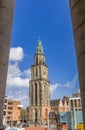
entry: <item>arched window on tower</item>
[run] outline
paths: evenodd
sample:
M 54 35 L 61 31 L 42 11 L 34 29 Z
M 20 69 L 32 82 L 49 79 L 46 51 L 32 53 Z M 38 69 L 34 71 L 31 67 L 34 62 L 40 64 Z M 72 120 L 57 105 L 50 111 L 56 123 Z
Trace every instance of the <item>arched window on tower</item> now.
M 38 64 L 38 57 L 36 55 L 36 59 L 34 60 L 36 60 L 36 64 Z
M 41 78 L 41 67 L 39 65 L 39 78 Z
M 36 66 L 36 79 L 38 76 L 38 68 Z
M 39 110 L 35 109 L 35 124 L 37 122 L 38 116 L 38 111 Z
M 48 87 L 46 82 L 44 88 L 45 92 L 44 90 L 45 101 L 45 104 L 48 104 Z
M 31 94 L 32 92 L 31 101 L 31 105 L 33 105 L 33 83 L 31 86 Z
M 37 106 L 37 83 L 35 83 L 35 106 Z
M 34 67 L 32 70 L 32 75 L 34 81 Z
M 40 88 L 39 93 L 40 97 L 39 95 L 40 99 L 40 107 L 42 104 L 42 85 L 43 84 L 39 83 L 39 90 Z

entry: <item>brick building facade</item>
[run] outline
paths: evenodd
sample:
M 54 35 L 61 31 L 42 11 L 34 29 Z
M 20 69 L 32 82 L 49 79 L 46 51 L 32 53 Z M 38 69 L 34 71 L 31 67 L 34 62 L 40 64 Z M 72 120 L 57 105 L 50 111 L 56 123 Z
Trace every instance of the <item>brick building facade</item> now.
M 5 98 L 4 109 L 4 117 L 3 115 L 4 120 L 3 121 L 5 125 L 7 124 L 11 124 L 18 123 L 20 115 L 20 108 L 21 102 L 20 101 L 8 100 L 6 96 Z
M 61 112 L 65 112 L 70 111 L 70 109 L 69 98 L 67 97 L 62 98 L 64 99 L 54 99 L 50 101 L 50 107 L 52 112 L 56 112 L 58 114 Z

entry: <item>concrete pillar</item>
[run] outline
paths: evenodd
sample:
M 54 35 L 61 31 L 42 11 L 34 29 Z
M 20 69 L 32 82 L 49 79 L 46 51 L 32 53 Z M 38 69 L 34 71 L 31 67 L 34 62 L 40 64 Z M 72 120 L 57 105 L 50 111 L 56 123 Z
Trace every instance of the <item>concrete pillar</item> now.
M 3 122 L 3 113 L 4 99 L 5 93 L 6 83 L 7 71 L 8 63 L 9 51 L 10 47 L 10 43 L 12 28 L 13 19 L 14 9 L 14 4 L 15 0 L 0 0 L 0 130 L 3 130 L 4 129 Z
M 80 99 L 75 100 L 77 101 L 77 110 L 79 110 L 79 104 L 78 100 Z
M 80 86 L 81 97 L 82 103 L 83 119 L 84 125 L 85 123 L 85 0 L 70 0 L 70 6 L 72 21 L 74 35 L 75 45 L 77 59 L 78 67 L 79 76 Z

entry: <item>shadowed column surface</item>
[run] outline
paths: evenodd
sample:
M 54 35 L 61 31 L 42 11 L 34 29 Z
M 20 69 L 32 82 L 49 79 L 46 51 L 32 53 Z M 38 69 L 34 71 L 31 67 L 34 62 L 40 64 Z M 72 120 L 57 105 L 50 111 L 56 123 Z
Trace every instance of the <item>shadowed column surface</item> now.
M 9 51 L 10 47 L 10 43 L 12 28 L 13 19 L 14 11 L 14 6 L 15 0 L 0 0 L 0 130 L 3 130 L 4 129 L 3 122 L 3 114 L 4 100 L 6 85 L 7 72 L 8 64 Z
M 80 88 L 82 103 L 83 120 L 84 126 L 85 128 L 85 0 L 70 0 L 70 8 L 72 20 L 73 29 L 74 35 L 75 45 L 77 60 L 78 68 L 79 76 Z

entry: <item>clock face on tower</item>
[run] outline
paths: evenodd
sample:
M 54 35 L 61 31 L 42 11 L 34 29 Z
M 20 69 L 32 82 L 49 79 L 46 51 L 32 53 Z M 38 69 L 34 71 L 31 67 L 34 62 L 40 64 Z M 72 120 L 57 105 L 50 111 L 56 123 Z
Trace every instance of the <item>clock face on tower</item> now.
M 43 73 L 43 77 L 46 78 L 47 74 L 46 70 L 44 68 Z

